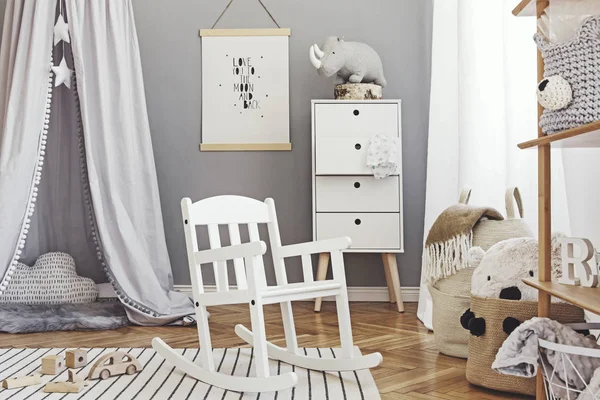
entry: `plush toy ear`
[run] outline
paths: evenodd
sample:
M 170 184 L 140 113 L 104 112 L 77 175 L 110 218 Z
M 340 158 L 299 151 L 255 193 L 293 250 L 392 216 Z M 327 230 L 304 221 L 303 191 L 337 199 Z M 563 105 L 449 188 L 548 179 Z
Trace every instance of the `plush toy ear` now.
M 567 107 L 571 102 L 573 98 L 572 88 L 568 81 L 561 75 L 552 75 L 554 76 L 545 77 L 542 81 L 538 83 L 537 92 L 538 101 L 545 109 L 554 110 L 559 110 Z
M 473 268 L 478 267 L 481 261 L 485 255 L 485 251 L 480 247 L 471 247 L 473 248 L 469 249 L 468 256 L 468 260 L 469 266 Z
M 474 318 L 469 321 L 468 327 L 471 334 L 478 337 L 481 336 L 485 334 L 486 326 L 485 319 L 483 318 Z
M 469 309 L 467 309 L 460 318 L 460 322 L 462 327 L 467 330 L 469 329 L 468 326 L 469 321 L 475 317 L 474 313 Z
M 508 317 L 504 319 L 503 324 L 503 331 L 508 335 L 510 335 L 521 323 L 520 321 L 513 317 Z
M 468 308 L 463 314 L 460 319 L 461 324 L 465 330 L 469 330 L 470 333 L 475 336 L 480 336 L 484 334 L 486 326 L 484 318 L 476 318 L 473 312 Z

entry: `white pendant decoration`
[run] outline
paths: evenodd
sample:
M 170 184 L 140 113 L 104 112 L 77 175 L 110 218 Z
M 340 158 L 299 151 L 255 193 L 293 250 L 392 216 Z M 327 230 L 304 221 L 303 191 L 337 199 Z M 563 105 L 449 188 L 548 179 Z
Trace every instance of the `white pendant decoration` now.
M 562 276 L 559 281 L 561 284 L 578 285 L 589 287 L 596 287 L 598 284 L 598 266 L 596 260 L 594 247 L 588 239 L 582 238 L 566 238 L 560 238 L 562 247 L 561 251 L 562 271 Z M 575 248 L 579 249 L 576 255 Z
M 60 14 L 55 25 L 54 30 L 54 45 L 57 45 L 60 41 L 64 41 L 70 44 L 70 39 L 68 25 L 65 21 L 63 16 L 64 15 Z
M 68 88 L 72 87 L 71 86 L 72 75 L 73 71 L 68 68 L 65 58 L 63 57 L 61 63 L 57 66 L 52 66 L 51 68 L 55 75 L 55 81 L 54 86 L 57 87 L 63 84 Z

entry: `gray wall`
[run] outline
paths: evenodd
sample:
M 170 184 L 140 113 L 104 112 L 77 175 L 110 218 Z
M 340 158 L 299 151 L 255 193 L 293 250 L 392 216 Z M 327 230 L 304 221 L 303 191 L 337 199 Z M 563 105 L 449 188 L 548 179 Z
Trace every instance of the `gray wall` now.
M 198 28 L 210 28 L 229 0 L 133 0 L 144 72 L 147 100 L 167 238 L 176 284 L 189 284 L 189 280 L 180 215 L 180 198 L 187 196 L 197 199 L 220 194 L 239 194 L 261 199 L 273 196 L 277 205 L 283 242 L 287 244 L 311 240 L 310 99 L 332 98 L 332 83 L 318 76 L 308 60 L 308 46 L 331 35 L 344 36 L 349 40 L 363 41 L 373 46 L 381 55 L 389 86 L 385 90 L 385 97 L 403 99 L 403 129 L 405 241 L 406 253 L 397 257 L 403 286 L 418 286 L 422 246 L 426 163 L 432 0 L 275 0 L 264 1 L 282 27 L 291 27 L 290 48 L 290 114 L 292 152 L 202 153 L 198 151 L 201 117 L 201 49 Z M 256 0 L 235 0 L 219 24 L 219 28 L 254 28 L 273 27 L 272 23 Z M 354 286 L 385 286 L 380 256 L 366 255 L 346 255 L 348 283 Z M 301 273 L 292 264 L 287 268 L 290 279 L 299 278 Z M 7 1 L 0 0 L 1 14 Z
M 385 98 L 403 98 L 403 118 L 405 243 L 406 253 L 398 256 L 402 286 L 418 286 L 422 248 L 428 115 L 431 0 L 327 0 L 264 0 L 265 4 L 282 27 L 291 27 L 290 48 L 290 115 L 292 152 L 255 152 L 221 153 L 199 152 L 201 116 L 201 44 L 198 35 L 198 28 L 210 28 L 229 0 L 180 0 L 169 2 L 162 0 L 134 0 L 134 6 L 144 72 L 144 78 L 168 245 L 176 284 L 189 284 L 180 214 L 180 198 L 188 196 L 195 200 L 219 194 L 238 194 L 261 199 L 272 196 L 277 204 L 283 243 L 287 244 L 312 240 L 311 198 L 310 99 L 332 98 L 332 83 L 317 75 L 308 58 L 308 48 L 313 42 L 321 43 L 326 36 L 335 35 L 369 43 L 381 54 L 389 86 L 385 90 Z M 252 28 L 275 27 L 256 0 L 235 0 L 216 27 L 223 28 Z M 381 259 L 378 255 L 346 255 L 348 284 L 356 286 L 384 286 L 385 282 Z M 300 276 L 291 265 L 287 267 L 290 278 Z

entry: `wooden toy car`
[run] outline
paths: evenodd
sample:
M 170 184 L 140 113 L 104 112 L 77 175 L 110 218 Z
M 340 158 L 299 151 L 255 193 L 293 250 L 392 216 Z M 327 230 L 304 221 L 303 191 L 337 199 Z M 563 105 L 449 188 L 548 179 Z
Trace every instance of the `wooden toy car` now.
M 112 376 L 124 374 L 125 373 L 131 375 L 142 370 L 142 367 L 138 360 L 133 356 L 124 352 L 113 352 L 103 356 L 94 363 L 88 375 L 88 379 L 100 379 L 105 380 Z

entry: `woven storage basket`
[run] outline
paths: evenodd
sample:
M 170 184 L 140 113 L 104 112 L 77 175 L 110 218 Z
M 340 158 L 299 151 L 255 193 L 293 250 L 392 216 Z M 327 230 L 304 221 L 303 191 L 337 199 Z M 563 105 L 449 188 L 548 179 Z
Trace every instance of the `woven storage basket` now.
M 433 304 L 432 311 L 432 319 L 435 341 L 439 352 L 454 357 L 467 358 L 468 354 L 468 348 L 469 332 L 461 327 L 460 321 L 460 317 L 470 306 L 470 302 L 471 280 L 473 272 L 473 268 L 469 268 L 458 271 L 454 276 L 443 279 L 429 285 L 428 289 L 432 297 Z
M 543 133 L 550 134 L 600 120 L 600 15 L 587 18 L 579 29 L 574 39 L 569 41 L 556 44 L 549 43 L 541 34 L 535 34 L 534 39 L 544 59 L 545 69 L 544 74 L 545 78 L 557 75 L 561 76 L 571 85 L 573 100 L 566 108 L 556 110 L 544 109 L 539 123 Z
M 453 275 L 430 284 L 428 288 L 432 297 L 432 321 L 436 345 L 440 353 L 455 357 L 468 358 L 469 332 L 463 329 L 460 323 L 460 317 L 470 306 L 471 280 L 473 269 L 469 268 L 458 271 Z M 507 220 L 495 221 L 485 220 L 480 222 L 475 226 L 473 234 L 473 246 L 478 246 L 486 250 L 497 242 L 514 237 L 533 237 L 533 234 L 523 219 L 523 207 L 519 189 L 512 187 L 506 190 L 505 201 L 507 216 Z M 463 189 L 459 199 L 459 203 L 468 204 L 470 197 L 471 189 Z M 516 217 L 515 208 L 515 202 L 520 216 Z
M 523 205 L 519 189 L 516 187 L 509 187 L 505 193 L 505 202 L 507 219 L 498 221 L 488 220 L 483 220 L 477 223 L 473 229 L 473 246 L 479 246 L 485 251 L 495 244 L 503 240 L 520 237 L 534 237 L 533 233 L 523 218 Z M 518 217 L 515 211 L 515 202 L 518 210 Z
M 470 383 L 487 388 L 514 393 L 530 395 L 535 395 L 536 378 L 531 379 L 499 374 L 491 369 L 491 365 L 495 359 L 496 354 L 508 335 L 504 332 L 502 326 L 504 319 L 510 316 L 523 322 L 537 316 L 538 302 L 532 302 L 483 298 L 471 296 L 471 311 L 478 317 L 485 319 L 485 333 L 479 337 L 470 335 L 469 339 L 468 356 L 466 371 L 466 378 Z M 582 309 L 566 303 L 553 303 L 551 309 L 551 318 L 562 323 L 575 323 L 584 322 L 584 314 Z

